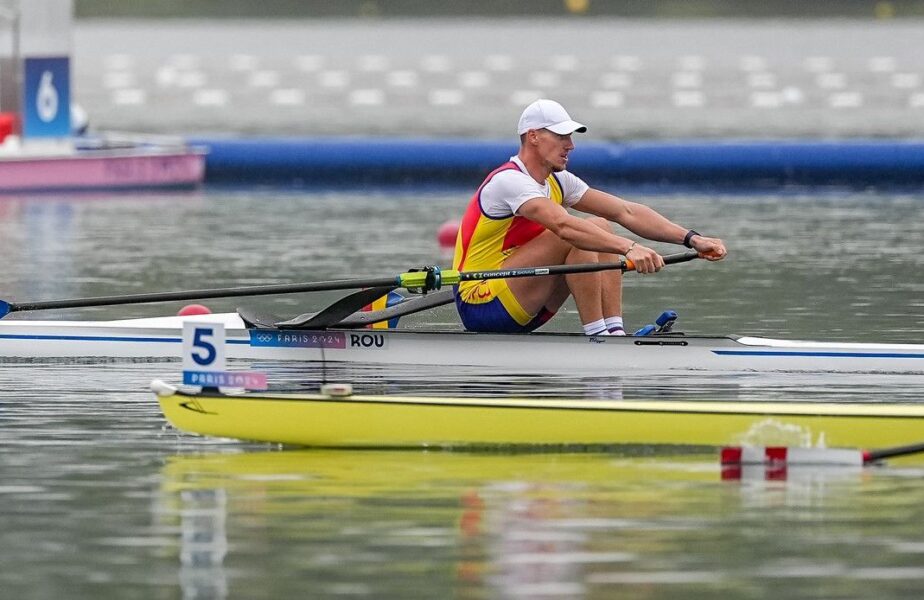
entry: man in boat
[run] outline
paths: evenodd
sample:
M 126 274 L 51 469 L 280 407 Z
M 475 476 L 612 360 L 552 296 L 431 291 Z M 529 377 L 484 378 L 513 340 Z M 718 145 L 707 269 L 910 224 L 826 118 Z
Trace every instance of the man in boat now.
M 654 250 L 612 231 L 610 221 L 643 238 L 686 245 L 707 260 L 716 261 L 726 257 L 724 242 L 672 222 L 650 208 L 591 187 L 566 170 L 569 154 L 574 148 L 572 134 L 586 132 L 586 126 L 573 120 L 558 102 L 542 98 L 527 106 L 517 124 L 521 143 L 518 154 L 491 172 L 476 191 L 461 222 L 455 248 L 454 269 L 469 271 L 589 263 L 617 263 L 625 255 L 641 274 L 655 273 L 665 265 L 661 256 Z M 625 335 L 622 313 L 622 274 L 617 270 L 604 272 L 463 282 L 456 288 L 456 305 L 463 324 L 468 330 L 495 332 L 529 332 L 546 323 L 570 296 L 574 297 L 586 335 Z M 568 208 L 592 215 L 586 219 L 570 214 Z

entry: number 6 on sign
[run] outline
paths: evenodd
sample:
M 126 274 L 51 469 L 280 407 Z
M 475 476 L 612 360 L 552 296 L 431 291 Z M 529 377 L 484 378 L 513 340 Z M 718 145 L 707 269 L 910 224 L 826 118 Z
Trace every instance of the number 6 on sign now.
M 222 372 L 226 370 L 225 347 L 225 332 L 224 325 L 220 323 L 199 323 L 186 321 L 184 325 L 183 336 L 183 371 Z

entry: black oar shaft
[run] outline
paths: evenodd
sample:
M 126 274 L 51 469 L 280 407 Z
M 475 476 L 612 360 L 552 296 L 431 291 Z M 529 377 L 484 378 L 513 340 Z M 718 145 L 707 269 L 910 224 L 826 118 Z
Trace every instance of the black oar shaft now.
M 896 457 L 920 453 L 924 452 L 924 443 L 915 444 L 867 451 L 864 455 L 864 461 L 868 463 L 886 459 Z
M 25 303 L 9 303 L 9 312 L 66 308 L 70 308 L 175 301 L 225 297 L 267 295 L 352 289 L 360 287 L 372 287 L 393 286 L 397 283 L 394 277 L 386 278 L 354 280 L 339 280 L 292 284 L 277 284 L 273 285 L 237 287 L 126 295 L 106 296 Z
M 0 318 L 11 312 L 53 309 L 192 300 L 225 297 L 270 295 L 380 287 L 405 287 L 428 291 L 439 289 L 441 284 L 429 285 L 430 279 L 427 272 L 417 271 L 384 278 L 338 280 L 304 283 L 222 288 L 95 297 L 23 303 L 11 303 L 0 300 Z M 623 260 L 615 263 L 597 263 L 574 265 L 562 265 L 476 272 L 455 272 L 456 281 L 446 281 L 453 284 L 462 281 L 591 272 L 616 269 L 623 270 L 632 269 L 631 261 Z M 697 253 L 681 253 L 663 257 L 666 264 L 685 262 L 697 257 Z M 439 269 L 429 268 L 431 275 Z

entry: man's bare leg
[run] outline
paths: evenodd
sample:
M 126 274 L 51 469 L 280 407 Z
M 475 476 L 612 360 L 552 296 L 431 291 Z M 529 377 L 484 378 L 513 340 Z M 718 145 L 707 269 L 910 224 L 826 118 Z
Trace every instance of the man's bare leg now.
M 558 276 L 519 278 L 508 279 L 507 283 L 525 311 L 536 315 L 543 307 L 554 312 L 562 305 L 569 295 L 573 295 L 583 325 L 601 320 L 605 317 L 621 314 L 621 277 L 618 271 L 601 273 L 574 274 L 563 277 Z M 532 267 L 546 265 L 596 263 L 602 259 L 614 263 L 618 260 L 617 256 L 578 249 L 564 242 L 550 232 L 546 231 L 521 247 L 503 263 L 503 268 Z
M 594 273 L 572 274 L 565 275 L 565 279 L 574 299 L 582 324 L 588 324 L 604 319 L 602 285 L 603 275 L 599 271 Z M 565 264 L 599 263 L 599 253 L 572 248 L 567 257 Z
M 604 317 L 622 316 L 622 272 L 615 269 L 614 270 L 601 272 L 602 281 L 601 285 L 602 289 L 602 308 Z M 612 254 L 600 253 L 600 262 L 615 264 L 620 260 L 620 256 Z

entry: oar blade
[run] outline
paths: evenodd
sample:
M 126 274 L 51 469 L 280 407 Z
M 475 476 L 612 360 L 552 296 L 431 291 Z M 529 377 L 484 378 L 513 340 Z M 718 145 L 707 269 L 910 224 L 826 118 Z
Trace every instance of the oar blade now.
M 367 312 L 357 312 L 341 321 L 337 326 L 347 328 L 357 328 L 415 313 L 450 304 L 454 301 L 454 293 L 452 289 L 443 289 L 426 295 L 410 298 L 396 305 L 384 309 Z
M 358 291 L 341 298 L 321 311 L 311 315 L 303 315 L 289 320 L 276 323 L 277 327 L 281 329 L 324 329 L 337 325 L 347 317 L 352 315 L 375 300 L 395 289 L 392 285 L 385 287 L 376 287 Z
M 7 301 L 0 300 L 0 320 L 12 311 L 12 306 Z

